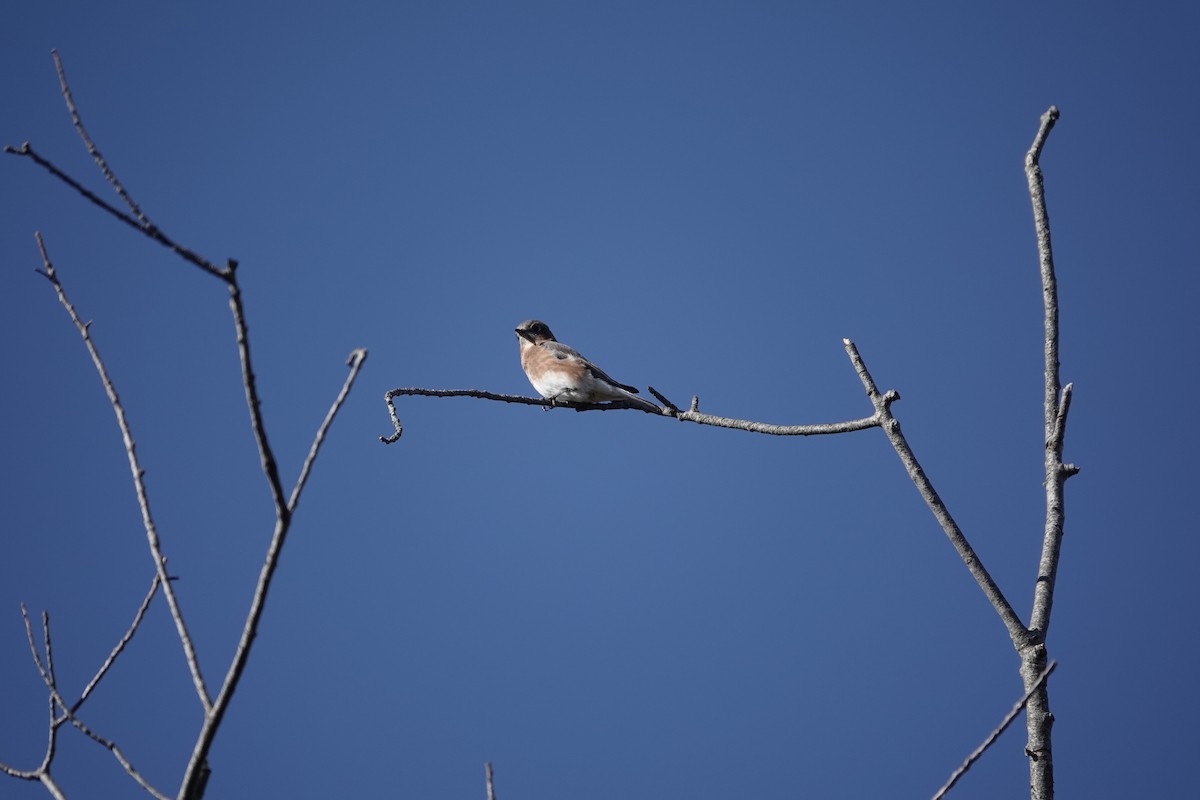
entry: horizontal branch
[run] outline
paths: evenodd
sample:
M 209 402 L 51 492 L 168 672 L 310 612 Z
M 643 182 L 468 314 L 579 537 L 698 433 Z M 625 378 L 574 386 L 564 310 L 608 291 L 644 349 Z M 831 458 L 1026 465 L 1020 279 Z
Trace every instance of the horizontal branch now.
M 829 435 L 869 429 L 880 425 L 880 418 L 878 414 L 863 418 L 833 423 L 822 423 L 802 425 L 784 425 L 715 416 L 698 412 L 698 397 L 693 396 L 691 407 L 686 411 L 681 411 L 669 405 L 670 415 L 682 421 L 741 430 L 768 435 L 795 436 Z M 894 399 L 899 399 L 897 393 Z
M 661 411 L 661 416 L 673 417 L 681 421 L 771 435 L 801 436 L 837 434 L 877 427 L 880 423 L 879 415 L 841 422 L 803 425 L 782 425 L 702 414 L 698 410 L 698 398 L 694 396 L 690 409 L 682 411 L 651 386 L 648 391 L 666 406 Z M 400 396 L 467 397 L 510 403 L 541 406 L 545 408 L 565 407 L 578 411 L 636 410 L 649 414 L 654 414 L 647 407 L 628 401 L 600 403 L 570 402 L 516 395 L 503 394 L 474 389 L 434 389 L 407 387 L 394 389 L 385 393 L 385 401 L 395 432 L 389 436 L 380 436 L 380 441 L 386 444 L 394 443 L 402 436 L 403 428 L 396 413 L 394 398 Z M 892 400 L 899 396 L 892 392 Z
M 380 436 L 380 441 L 386 444 L 392 444 L 400 438 L 403 432 L 403 427 L 398 418 L 393 399 L 400 396 L 455 397 L 468 397 L 510 403 L 541 406 L 545 408 L 565 407 L 580 412 L 628 409 L 651 413 L 647 408 L 628 401 L 619 401 L 607 403 L 592 403 L 560 401 L 516 395 L 503 394 L 474 389 L 430 389 L 414 387 L 395 388 L 385 393 L 385 400 L 395 432 L 389 436 Z

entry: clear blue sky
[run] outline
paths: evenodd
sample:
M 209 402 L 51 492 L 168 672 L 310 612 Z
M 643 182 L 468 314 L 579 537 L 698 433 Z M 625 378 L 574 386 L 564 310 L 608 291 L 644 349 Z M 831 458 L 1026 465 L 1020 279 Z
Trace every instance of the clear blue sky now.
M 214 260 L 238 257 L 270 434 L 289 484 L 357 346 L 371 355 L 303 497 L 248 672 L 213 752 L 209 797 L 483 797 L 483 761 L 494 761 L 501 798 L 929 797 L 1022 692 L 1009 639 L 877 430 L 815 440 L 767 438 L 626 413 L 577 414 L 464 399 L 404 399 L 405 438 L 388 448 L 384 390 L 409 385 L 528 393 L 512 327 L 536 316 L 616 377 L 717 414 L 790 424 L 865 417 L 871 409 L 839 342 L 853 337 L 880 384 L 903 394 L 894 409 L 931 478 L 1013 605 L 1027 619 L 1042 534 L 1041 296 L 1022 158 L 1048 105 L 1063 110 L 1043 157 L 1062 299 L 1062 376 L 1076 385 L 1065 456 L 1083 471 L 1067 485 L 1067 531 L 1049 646 L 1060 664 L 1050 688 L 1060 797 L 1181 796 L 1195 787 L 1197 619 L 1196 428 L 1187 415 L 1196 392 L 1198 12 L 1185 4 L 865 4 L 601 3 L 157 4 L 18 3 L 0 31 L 0 144 L 32 144 L 99 192 L 105 189 L 68 122 L 49 55 L 59 48 L 89 130 L 134 196 L 165 231 Z M 75 331 L 38 275 L 37 229 L 104 353 L 131 418 L 167 553 L 210 683 L 225 672 L 270 531 L 271 509 L 247 429 L 224 287 L 99 212 L 21 158 L 0 158 L 0 332 L 5 380 L 0 579 L 0 761 L 31 768 L 43 752 L 46 701 L 25 642 L 17 604 L 52 612 L 59 682 L 77 693 L 128 623 L 153 574 L 113 416 Z M 161 603 L 82 715 L 164 790 L 174 792 L 201 717 L 168 618 Z M 1027 783 L 1022 719 L 955 790 L 962 798 L 1019 798 Z M 56 768 L 72 797 L 137 795 L 105 750 L 67 735 Z M 3 779 L 0 797 L 45 797 L 40 788 Z

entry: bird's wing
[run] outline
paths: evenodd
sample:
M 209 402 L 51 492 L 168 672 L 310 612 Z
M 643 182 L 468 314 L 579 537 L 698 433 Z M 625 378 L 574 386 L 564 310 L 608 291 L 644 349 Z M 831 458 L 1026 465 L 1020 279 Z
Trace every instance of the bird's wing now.
M 586 366 L 593 378 L 600 380 L 629 392 L 636 394 L 639 390 L 637 388 L 619 383 L 598 367 L 572 348 L 557 341 L 546 341 L 540 345 L 544 347 L 558 359 L 576 361 Z

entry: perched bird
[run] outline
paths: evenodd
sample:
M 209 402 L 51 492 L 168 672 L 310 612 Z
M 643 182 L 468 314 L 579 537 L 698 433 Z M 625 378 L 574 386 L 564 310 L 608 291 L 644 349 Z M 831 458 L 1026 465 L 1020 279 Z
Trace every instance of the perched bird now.
M 658 414 L 662 411 L 658 406 L 636 395 L 638 388 L 619 383 L 572 348 L 557 341 L 548 326 L 539 320 L 528 320 L 521 323 L 515 330 L 519 340 L 522 367 L 534 388 L 546 399 L 583 402 L 627 401 Z

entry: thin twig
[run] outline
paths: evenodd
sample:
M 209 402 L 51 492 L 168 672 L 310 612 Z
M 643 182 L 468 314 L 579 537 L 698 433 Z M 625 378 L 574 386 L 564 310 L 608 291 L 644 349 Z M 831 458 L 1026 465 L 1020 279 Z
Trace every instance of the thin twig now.
M 193 251 L 175 242 L 156 227 L 147 228 L 134 218 L 99 197 L 34 150 L 29 142 L 24 142 L 19 148 L 6 145 L 4 151 L 10 154 L 27 157 L 91 202 L 123 222 L 171 250 L 189 262 L 218 278 L 228 280 L 224 271 Z
M 99 735 L 72 714 L 68 716 L 72 725 L 94 741 L 107 749 L 121 765 L 129 776 L 145 791 L 158 800 L 169 800 L 168 796 L 163 794 L 154 787 L 136 770 L 131 762 L 113 741 Z
M 1057 662 L 1053 660 L 1040 675 L 1035 683 L 1015 705 L 1003 719 L 997 728 L 992 731 L 979 747 L 970 754 L 959 768 L 952 773 L 946 784 L 934 795 L 933 800 L 941 800 L 957 782 L 1000 736 L 1015 719 L 1030 700 L 1033 695 L 1042 685 L 1057 666 Z
M 173 589 L 166 573 L 166 558 L 163 554 L 144 481 L 144 471 L 138 460 L 135 443 L 122 405 L 102 359 L 90 335 L 90 326 L 82 321 L 68 298 L 49 257 L 40 232 L 34 234 L 43 260 L 44 275 L 52 284 L 60 302 L 66 310 L 83 340 L 101 380 L 114 412 L 123 440 L 152 558 L 183 648 L 196 692 L 205 711 L 210 711 L 212 703 L 203 679 L 194 647 Z
M 485 765 L 487 800 L 495 800 L 494 782 L 493 767 L 491 762 L 486 762 Z
M 1029 642 L 1030 634 L 971 546 L 921 467 L 901 431 L 900 424 L 891 413 L 890 408 L 894 393 L 881 394 L 853 342 L 844 338 L 845 349 L 880 419 L 880 426 L 893 446 L 911 479 L 934 516 L 1007 629 L 1015 647 L 1019 649 Z
M 800 425 L 781 425 L 754 421 L 719 417 L 691 410 L 674 414 L 678 420 L 700 424 L 728 428 L 769 435 L 786 436 L 805 436 L 837 434 L 869 429 L 880 425 L 880 419 L 876 414 L 869 417 L 841 422 Z
M 197 798 L 207 777 L 207 755 L 224 714 L 242 676 L 265 604 L 271 581 L 277 567 L 290 525 L 291 516 L 312 466 L 327 432 L 358 376 L 367 354 L 366 350 L 360 348 L 351 353 L 347 362 L 350 372 L 319 428 L 288 505 L 278 513 L 274 530 L 261 570 L 244 626 L 243 632 L 221 688 L 201 728 L 184 776 L 179 793 L 180 798 Z M 239 336 L 244 334 L 244 326 L 239 326 Z
M 36 770 L 25 774 L 30 777 L 39 779 L 40 775 L 47 774 L 55 756 L 57 744 L 57 731 L 61 724 L 57 711 L 57 707 L 53 693 L 48 697 L 48 724 L 47 745 L 42 762 Z M 53 683 L 53 677 L 43 666 L 35 643 L 31 624 L 26 607 L 23 602 L 20 606 L 28 642 L 33 660 L 44 682 Z M 45 645 L 47 649 L 47 662 L 52 665 L 50 650 L 49 617 L 44 611 L 42 616 Z
M 249 339 L 240 290 L 236 277 L 237 261 L 230 260 L 228 268 L 229 279 L 230 307 L 234 322 L 245 395 L 250 416 L 253 435 L 259 452 L 261 467 L 268 483 L 277 518 L 284 520 L 285 527 L 289 514 L 276 461 L 268 441 L 261 411 L 261 403 L 257 390 L 256 379 L 252 366 Z
M 28 141 L 24 142 L 20 148 L 5 145 L 4 152 L 29 158 L 92 202 L 152 239 L 167 247 L 194 265 L 223 280 L 229 280 L 231 275 L 200 255 L 172 240 L 153 224 L 132 199 L 100 153 L 85 128 L 73 98 L 61 59 L 56 51 L 51 51 L 62 93 L 75 128 L 104 177 L 133 213 L 132 217 L 92 193 L 48 160 L 36 153 Z
M 156 573 L 153 579 L 150 589 L 143 600 L 136 613 L 133 621 L 94 676 L 85 687 L 79 698 L 70 708 L 72 714 L 78 711 L 90 694 L 99 683 L 133 637 L 139 627 L 150 604 L 160 585 L 160 576 Z
M 43 640 L 46 659 L 46 672 L 49 680 L 52 685 L 56 685 L 56 679 L 53 660 L 49 615 L 47 611 L 42 611 Z
M 169 800 L 166 796 L 160 793 L 141 776 L 115 743 L 95 733 L 72 713 L 57 688 L 53 673 L 49 618 L 48 613 L 43 612 L 42 617 L 45 645 L 47 656 L 44 666 L 33 638 L 32 629 L 26 608 L 22 603 L 21 608 L 28 640 L 36 667 L 50 696 L 52 723 L 52 730 L 56 729 L 62 720 L 70 721 L 73 726 L 110 751 L 125 770 L 143 789 L 159 800 Z M 49 767 L 49 758 L 38 771 L 38 779 L 49 788 L 53 781 L 47 782 Z M 55 719 L 55 706 L 63 710 L 64 714 L 61 718 Z
M 347 397 L 367 357 L 367 350 L 359 347 L 349 355 L 346 364 L 351 368 L 341 390 L 326 415 L 314 438 L 288 502 L 288 510 L 294 513 L 297 504 L 320 448 L 334 419 Z
M 105 178 L 125 203 L 144 228 L 153 230 L 154 226 L 127 192 L 114 174 L 86 131 L 69 87 L 60 55 L 56 49 L 51 51 L 63 96 L 75 128 L 89 153 L 93 157 Z

